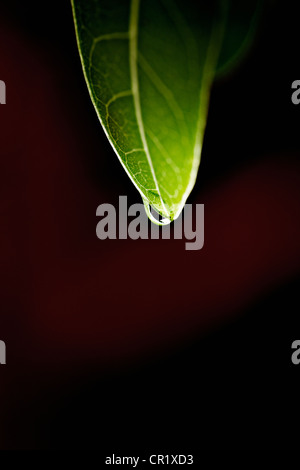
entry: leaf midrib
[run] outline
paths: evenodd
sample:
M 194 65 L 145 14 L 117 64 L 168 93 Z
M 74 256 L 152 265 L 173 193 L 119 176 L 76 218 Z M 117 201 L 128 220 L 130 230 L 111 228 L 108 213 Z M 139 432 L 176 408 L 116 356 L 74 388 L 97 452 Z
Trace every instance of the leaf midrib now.
M 139 12 L 140 0 L 131 0 L 130 10 L 129 31 L 129 55 L 132 92 L 137 123 L 144 149 L 151 172 L 162 206 L 166 214 L 170 215 L 170 213 L 165 206 L 164 202 L 161 195 L 158 183 L 152 162 L 151 156 L 149 150 L 145 132 L 141 109 L 138 76 L 138 68 L 137 64 L 138 56 L 138 48 L 137 44 L 138 40 L 138 28 Z

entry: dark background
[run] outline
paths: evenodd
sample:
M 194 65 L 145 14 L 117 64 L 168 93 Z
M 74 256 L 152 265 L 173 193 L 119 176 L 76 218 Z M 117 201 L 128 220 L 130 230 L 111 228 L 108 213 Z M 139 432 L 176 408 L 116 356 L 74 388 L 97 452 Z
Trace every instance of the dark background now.
M 188 202 L 205 204 L 205 247 L 199 252 L 185 252 L 183 241 L 101 241 L 96 239 L 96 207 L 103 202 L 118 203 L 118 195 L 128 195 L 129 203 L 142 202 L 105 138 L 92 106 L 81 71 L 69 3 L 56 0 L 47 4 L 17 1 L 1 4 L 0 37 L 0 78 L 7 84 L 7 105 L 0 108 L 1 140 L 1 237 L 0 338 L 7 344 L 7 365 L 0 367 L 0 449 L 97 449 L 101 455 L 166 451 L 197 453 L 205 449 L 276 449 L 297 448 L 299 368 L 291 363 L 291 343 L 300 336 L 299 311 L 300 261 L 299 234 L 300 172 L 298 128 L 300 108 L 291 103 L 291 83 L 299 78 L 298 13 L 281 2 L 267 3 L 255 43 L 239 68 L 213 86 L 199 178 Z

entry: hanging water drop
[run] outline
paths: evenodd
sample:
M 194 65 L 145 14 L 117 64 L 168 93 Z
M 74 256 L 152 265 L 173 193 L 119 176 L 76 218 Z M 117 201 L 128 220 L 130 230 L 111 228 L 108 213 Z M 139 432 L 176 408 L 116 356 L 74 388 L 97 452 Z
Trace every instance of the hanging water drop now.
M 143 199 L 143 201 L 146 213 L 151 222 L 157 225 L 161 226 L 165 226 L 170 224 L 171 223 L 171 219 L 167 218 L 163 218 L 160 220 L 155 218 L 153 213 L 151 212 L 154 211 L 152 207 L 152 211 L 151 211 L 149 203 L 146 199 Z

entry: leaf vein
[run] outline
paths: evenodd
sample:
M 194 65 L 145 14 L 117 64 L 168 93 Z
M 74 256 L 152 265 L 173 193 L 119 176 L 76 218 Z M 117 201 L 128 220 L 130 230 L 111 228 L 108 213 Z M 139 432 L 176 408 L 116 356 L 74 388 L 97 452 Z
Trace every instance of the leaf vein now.
M 163 82 L 140 52 L 139 53 L 139 63 L 141 67 L 144 72 L 148 77 L 156 88 L 165 99 L 170 108 L 174 115 L 177 120 L 181 121 L 181 125 L 185 122 L 183 113 L 180 107 L 175 99 L 173 94 L 169 88 Z
M 138 47 L 137 49 L 138 30 L 139 8 L 140 4 L 140 0 L 131 0 L 131 4 L 129 26 L 130 45 L 129 49 L 130 61 L 130 68 L 132 84 L 132 90 L 136 117 L 141 138 L 154 182 L 163 208 L 167 215 L 169 212 L 166 207 L 162 198 L 153 165 L 151 158 L 145 133 L 143 120 L 141 110 L 138 79 L 137 61 Z

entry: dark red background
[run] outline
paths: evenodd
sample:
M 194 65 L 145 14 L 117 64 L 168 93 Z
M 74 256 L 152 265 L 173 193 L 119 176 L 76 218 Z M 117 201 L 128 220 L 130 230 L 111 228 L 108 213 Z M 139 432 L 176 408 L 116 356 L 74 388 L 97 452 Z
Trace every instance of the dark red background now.
M 298 78 L 296 17 L 276 3 L 267 9 L 255 45 L 237 72 L 214 86 L 198 182 L 188 202 L 205 203 L 205 246 L 200 252 L 184 251 L 184 240 L 99 241 L 96 237 L 96 206 L 105 202 L 117 204 L 119 195 L 128 195 L 129 203 L 140 202 L 140 197 L 123 171 L 98 122 L 86 89 L 77 52 L 69 3 L 53 1 L 46 7 L 14 1 L 2 11 L 0 26 L 0 78 L 7 84 L 7 106 L 0 106 L 1 201 L 1 234 L 0 338 L 7 343 L 7 365 L 0 368 L 0 445 L 1 449 L 30 448 L 95 448 L 104 453 L 109 450 L 159 448 L 168 444 L 179 451 L 188 444 L 193 452 L 207 448 L 275 448 L 296 446 L 293 430 L 300 370 L 291 364 L 291 343 L 299 337 L 300 222 L 299 108 L 291 103 L 291 82 Z

